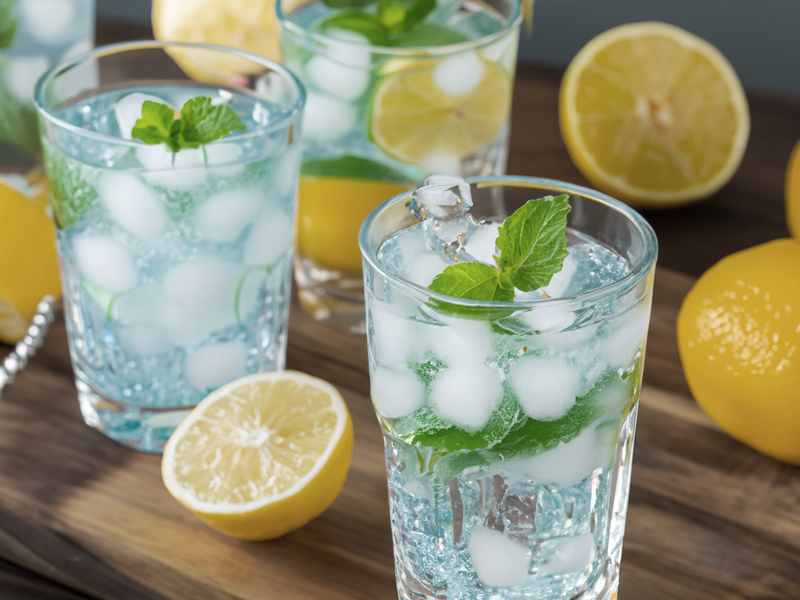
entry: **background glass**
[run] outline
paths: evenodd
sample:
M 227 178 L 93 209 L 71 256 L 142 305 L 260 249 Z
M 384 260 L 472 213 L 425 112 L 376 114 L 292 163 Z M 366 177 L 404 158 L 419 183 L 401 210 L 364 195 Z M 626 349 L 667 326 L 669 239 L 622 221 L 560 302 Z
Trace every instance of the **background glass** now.
M 571 255 L 577 256 L 572 282 L 594 275 L 604 254 L 625 265 L 622 276 L 601 287 L 562 297 L 513 302 L 472 301 L 443 296 L 394 275 L 377 260 L 382 245 L 391 235 L 416 223 L 407 209 L 408 194 L 399 195 L 370 213 L 359 234 L 364 261 L 371 392 L 384 435 L 399 598 L 548 599 L 609 599 L 616 593 L 630 481 L 631 461 L 656 256 L 656 240 L 651 228 L 637 213 L 617 201 L 592 190 L 551 180 L 516 177 L 472 178 L 473 217 L 498 224 L 530 198 L 567 193 L 571 204 L 567 230 Z M 496 403 L 490 404 L 482 425 L 464 425 L 483 411 L 481 389 L 496 388 Z
M 519 0 L 459 1 L 441 3 L 424 23 L 444 24 L 463 42 L 423 47 L 391 47 L 370 45 L 368 39 L 353 31 L 338 29 L 319 31 L 318 22 L 333 11 L 317 0 L 289 10 L 286 2 L 278 0 L 276 10 L 282 25 L 281 44 L 282 62 L 296 73 L 310 90 L 304 122 L 304 161 L 301 175 L 298 221 L 298 251 L 295 260 L 295 274 L 303 307 L 318 319 L 332 319 L 331 323 L 363 332 L 363 286 L 357 239 L 358 227 L 370 210 L 389 197 L 413 186 L 429 173 L 438 172 L 466 176 L 504 173 L 506 161 L 510 107 L 521 17 Z
M 284 368 L 294 206 L 300 155 L 298 123 L 306 95 L 300 83 L 285 68 L 254 55 L 221 47 L 153 42 L 137 42 L 104 47 L 53 69 L 40 80 L 35 94 L 43 129 L 42 140 L 57 234 L 66 322 L 81 409 L 87 423 L 120 442 L 143 450 L 160 451 L 175 426 L 209 391 L 244 374 Z M 197 95 L 211 97 L 213 103 L 230 105 L 248 127 L 207 145 L 173 154 L 164 144 L 145 145 L 129 135 L 145 100 L 165 102 L 176 108 Z M 192 80 L 175 63 L 202 73 L 203 81 Z M 84 76 L 87 65 L 100 76 L 98 81 Z

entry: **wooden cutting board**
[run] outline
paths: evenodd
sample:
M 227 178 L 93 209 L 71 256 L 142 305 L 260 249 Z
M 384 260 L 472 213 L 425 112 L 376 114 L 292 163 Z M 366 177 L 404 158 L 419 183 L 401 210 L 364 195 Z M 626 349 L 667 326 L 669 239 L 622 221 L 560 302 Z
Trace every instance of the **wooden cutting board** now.
M 313 321 L 294 304 L 290 324 L 288 366 L 327 379 L 339 387 L 353 415 L 356 445 L 350 474 L 340 497 L 326 513 L 305 527 L 275 542 L 250 543 L 228 539 L 204 526 L 170 497 L 160 481 L 160 457 L 128 450 L 82 424 L 73 382 L 63 321 L 57 322 L 39 354 L 0 400 L 0 558 L 70 587 L 60 598 L 95 598 L 105 600 L 390 600 L 396 597 L 381 436 L 368 396 L 367 354 L 365 337 L 341 333 Z M 691 400 L 678 360 L 674 323 L 680 303 L 693 279 L 662 268 L 657 276 L 635 455 L 619 600 L 800 599 L 800 470 L 763 457 L 722 433 Z M 53 597 L 48 595 L 14 595 L 0 588 L 3 600 Z

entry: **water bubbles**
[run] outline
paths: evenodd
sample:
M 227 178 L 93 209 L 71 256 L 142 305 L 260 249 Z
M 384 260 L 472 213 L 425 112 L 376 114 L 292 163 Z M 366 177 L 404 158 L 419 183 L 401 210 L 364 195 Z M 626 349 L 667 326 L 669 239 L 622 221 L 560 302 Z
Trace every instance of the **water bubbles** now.
M 521 584 L 527 579 L 532 557 L 531 549 L 507 537 L 500 532 L 486 527 L 479 527 L 474 529 L 470 535 L 468 545 L 472 564 L 479 580 L 485 585 L 495 587 L 507 587 Z

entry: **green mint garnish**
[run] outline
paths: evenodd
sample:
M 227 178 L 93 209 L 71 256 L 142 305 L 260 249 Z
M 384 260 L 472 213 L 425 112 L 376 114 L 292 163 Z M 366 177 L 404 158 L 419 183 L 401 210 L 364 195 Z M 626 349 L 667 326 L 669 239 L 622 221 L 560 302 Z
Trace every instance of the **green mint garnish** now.
M 143 102 L 141 118 L 137 120 L 131 132 L 132 137 L 151 145 L 165 143 L 175 153 L 184 148 L 197 148 L 227 135 L 233 131 L 247 129 L 241 119 L 229 105 L 213 105 L 210 97 L 197 97 L 187 101 L 180 110 L 180 118 L 176 119 L 172 108 L 165 104 L 149 101 Z
M 555 274 L 560 271 L 567 255 L 566 236 L 567 215 L 570 210 L 568 195 L 563 194 L 556 197 L 548 196 L 535 200 L 530 200 L 506 219 L 504 225 L 499 229 L 496 244 L 502 253 L 497 258 L 498 268 L 477 262 L 452 264 L 435 278 L 428 288 L 433 291 L 456 297 L 475 300 L 510 301 L 514 299 L 514 288 L 527 292 L 535 290 L 547 285 Z
M 16 22 L 12 13 L 13 4 L 12 0 L 0 0 L 0 50 L 10 46 L 14 38 L 16 31 Z
M 436 5 L 436 0 L 322 0 L 329 7 L 345 10 L 324 19 L 318 26 L 323 30 L 334 27 L 354 31 L 367 37 L 371 44 L 383 46 L 409 46 L 418 45 L 422 46 L 441 45 L 460 42 L 467 38 L 459 33 L 440 25 L 437 30 L 416 31 L 417 27 L 423 26 L 423 20 L 432 12 Z M 375 12 L 367 12 L 361 10 L 378 1 Z M 449 33 L 442 33 L 445 28 Z M 406 38 L 413 38 L 412 43 Z

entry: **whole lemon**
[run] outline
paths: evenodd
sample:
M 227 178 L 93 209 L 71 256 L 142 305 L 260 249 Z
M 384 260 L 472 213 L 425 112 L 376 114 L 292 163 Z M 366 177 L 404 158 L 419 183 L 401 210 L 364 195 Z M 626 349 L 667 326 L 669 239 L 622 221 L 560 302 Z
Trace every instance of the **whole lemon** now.
M 779 239 L 731 255 L 721 260 L 700 277 L 685 299 L 679 312 L 677 329 L 680 356 L 689 386 L 698 404 L 723 429 L 739 441 L 773 458 L 800 466 L 800 241 L 793 239 Z
M 0 179 L 0 342 L 11 344 L 22 338 L 41 298 L 48 294 L 58 297 L 60 292 L 53 223 L 46 213 L 46 186 L 42 180 L 30 187 L 20 178 Z

